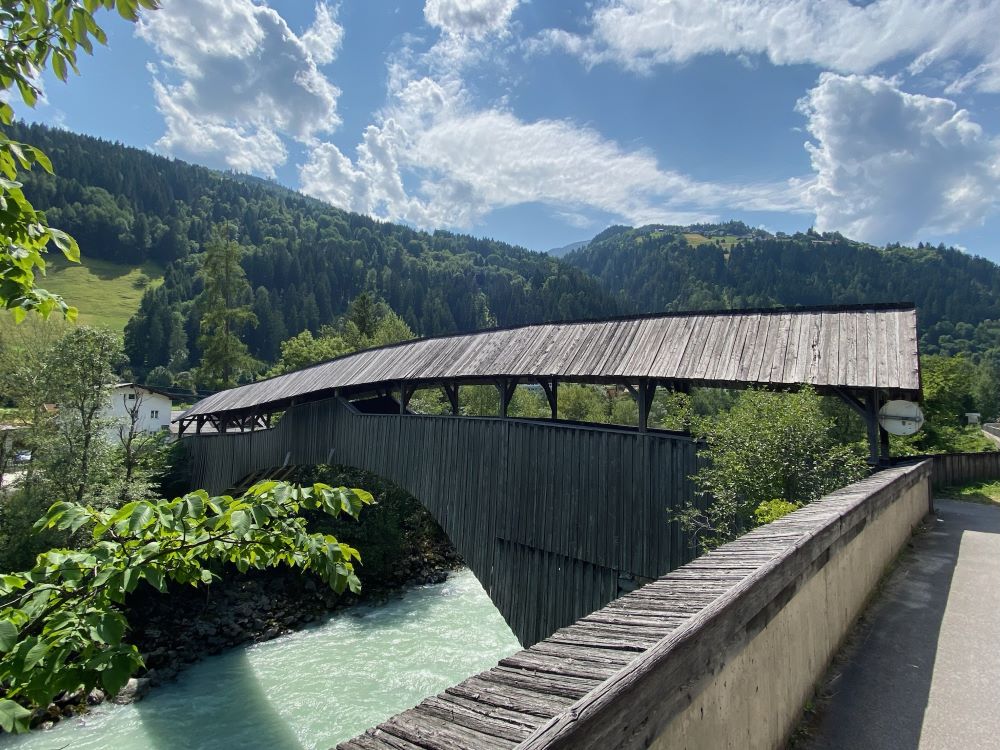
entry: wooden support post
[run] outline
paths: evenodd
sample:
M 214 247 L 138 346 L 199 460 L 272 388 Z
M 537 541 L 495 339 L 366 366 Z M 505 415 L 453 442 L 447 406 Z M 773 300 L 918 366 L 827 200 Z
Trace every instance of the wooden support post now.
M 641 433 L 645 433 L 648 428 L 648 419 L 651 409 L 653 400 L 657 386 L 655 381 L 642 380 L 639 384 L 637 389 L 638 423 L 638 428 Z
M 189 423 L 189 420 L 180 419 L 178 425 L 178 438 L 183 437 L 185 430 Z
M 406 414 L 408 405 L 409 402 L 416 389 L 416 385 L 409 385 L 405 383 L 400 383 L 399 390 L 400 395 L 399 400 L 400 414 Z
M 550 379 L 539 379 L 537 381 L 542 388 L 546 396 L 551 412 L 551 417 L 554 421 L 557 418 L 558 408 L 557 392 L 558 382 L 554 377 Z
M 870 454 L 868 463 L 873 467 L 880 465 L 880 426 L 878 423 L 878 412 L 879 408 L 877 391 L 868 391 L 865 395 L 865 402 L 867 415 L 866 422 L 868 437 Z
M 449 401 L 452 415 L 459 415 L 459 384 L 442 384 L 441 388 Z
M 510 379 L 505 378 L 497 381 L 497 385 L 500 395 L 500 416 L 507 419 L 509 406 L 518 382 L 516 378 Z
M 869 457 L 868 462 L 871 467 L 877 467 L 880 462 L 880 427 L 878 423 L 879 395 L 876 390 L 869 390 L 865 392 L 864 401 L 859 399 L 849 392 L 837 387 L 834 392 L 851 408 L 861 417 L 865 424 L 869 445 Z

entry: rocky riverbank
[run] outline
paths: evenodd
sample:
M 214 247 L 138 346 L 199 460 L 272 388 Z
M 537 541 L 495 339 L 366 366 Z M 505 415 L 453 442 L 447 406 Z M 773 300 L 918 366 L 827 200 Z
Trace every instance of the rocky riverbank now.
M 404 490 L 375 475 L 349 468 L 324 466 L 307 469 L 291 480 L 305 484 L 320 481 L 336 486 L 364 487 L 374 494 L 378 503 L 364 510 L 359 521 L 349 518 L 334 520 L 321 516 L 314 518 L 311 530 L 331 533 L 361 550 L 363 565 L 357 570 L 362 582 L 362 593 L 338 595 L 313 575 L 282 569 L 248 572 L 224 571 L 220 580 L 199 588 L 173 585 L 165 595 L 143 584 L 129 597 L 126 608 L 130 629 L 126 639 L 137 646 L 146 665 L 113 700 L 122 704 L 138 700 L 161 683 L 174 679 L 186 666 L 224 650 L 271 639 L 303 627 L 339 609 L 358 603 L 375 603 L 401 593 L 408 586 L 442 582 L 450 571 L 463 564 L 443 531 L 419 502 Z M 109 699 L 99 688 L 85 694 L 81 691 L 60 696 L 48 707 L 36 709 L 31 724 L 44 727 Z
M 440 582 L 463 563 L 451 546 L 440 542 L 401 558 L 392 570 L 383 570 L 378 577 L 367 577 L 362 569 L 362 593 L 338 595 L 314 576 L 281 569 L 227 574 L 207 588 L 175 587 L 167 594 L 141 589 L 129 600 L 130 641 L 138 646 L 146 665 L 112 701 L 125 704 L 140 699 L 159 684 L 175 679 L 187 666 L 227 649 L 265 641 L 301 628 L 336 611 L 360 603 L 375 604 L 401 594 L 407 587 Z M 86 694 L 81 691 L 59 697 L 45 709 L 37 709 L 32 724 L 44 729 L 65 717 L 77 715 L 108 699 L 103 691 L 95 689 Z

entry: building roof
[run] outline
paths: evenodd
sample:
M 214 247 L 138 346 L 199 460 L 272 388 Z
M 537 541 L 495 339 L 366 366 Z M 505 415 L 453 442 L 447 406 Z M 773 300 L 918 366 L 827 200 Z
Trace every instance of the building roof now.
M 915 308 L 910 304 L 687 312 L 540 324 L 423 339 L 353 353 L 288 374 L 219 392 L 195 404 L 180 417 L 285 408 L 292 400 L 327 395 L 334 389 L 371 390 L 405 383 L 470 381 L 497 378 L 557 378 L 562 380 L 635 382 L 642 379 L 698 385 L 788 387 L 806 383 L 820 388 L 879 389 L 898 397 L 920 397 L 920 380 Z
M 173 398 L 169 393 L 154 386 L 145 385 L 132 382 L 122 382 L 114 385 L 113 388 L 117 389 L 122 388 L 131 388 L 144 390 L 148 392 L 157 394 L 165 397 L 171 400 Z

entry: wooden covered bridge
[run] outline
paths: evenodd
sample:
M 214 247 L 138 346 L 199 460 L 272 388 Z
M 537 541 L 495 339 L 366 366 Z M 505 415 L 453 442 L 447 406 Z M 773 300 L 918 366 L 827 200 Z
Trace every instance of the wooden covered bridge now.
M 247 476 L 271 474 L 289 466 L 331 463 L 359 467 L 393 480 L 416 496 L 438 521 L 523 644 L 531 645 L 637 586 L 685 563 L 691 554 L 676 523 L 669 523 L 669 511 L 696 499 L 690 477 L 700 466 L 696 448 L 689 435 L 647 428 L 648 414 L 657 387 L 685 391 L 695 386 L 795 389 L 805 383 L 842 398 L 866 420 L 874 464 L 887 456 L 887 441 L 877 425 L 877 411 L 886 399 L 920 399 L 920 386 L 915 309 L 909 305 L 860 306 L 677 313 L 588 321 L 552 323 L 417 340 L 351 354 L 289 374 L 228 390 L 202 400 L 179 417 L 180 431 L 191 451 L 194 484 L 217 493 L 238 486 Z M 560 383 L 624 385 L 639 403 L 637 426 L 582 424 L 556 420 Z M 497 417 L 458 416 L 459 388 L 472 384 L 496 386 L 501 397 Z M 548 398 L 552 419 L 507 418 L 508 406 L 517 386 L 540 385 Z M 452 416 L 415 415 L 407 407 L 415 390 L 441 388 L 451 404 Z

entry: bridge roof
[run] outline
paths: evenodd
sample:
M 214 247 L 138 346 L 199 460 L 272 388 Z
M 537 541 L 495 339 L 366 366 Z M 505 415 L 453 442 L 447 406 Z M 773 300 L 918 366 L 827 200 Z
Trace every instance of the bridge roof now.
M 219 392 L 195 404 L 178 418 L 283 408 L 295 400 L 328 395 L 334 389 L 362 390 L 408 383 L 439 383 L 511 378 L 549 378 L 585 382 L 634 382 L 644 379 L 693 385 L 791 387 L 805 383 L 821 388 L 880 389 L 893 396 L 920 397 L 920 381 L 915 307 L 909 304 L 684 312 L 596 320 L 548 323 L 423 339 L 353 353 L 288 374 Z

